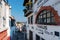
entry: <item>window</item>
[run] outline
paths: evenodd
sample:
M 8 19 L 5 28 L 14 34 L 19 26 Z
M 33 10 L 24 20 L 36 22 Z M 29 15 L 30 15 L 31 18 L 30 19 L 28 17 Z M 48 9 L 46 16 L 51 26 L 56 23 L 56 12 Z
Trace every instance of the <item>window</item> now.
M 36 40 L 40 40 L 40 36 L 36 35 Z
M 59 36 L 59 32 L 55 31 L 55 35 L 58 36 Z
M 4 18 L 3 16 L 3 20 L 6 20 L 5 16 Z
M 3 17 L 3 27 L 5 27 L 6 23 L 6 19 L 7 18 Z
M 33 16 L 29 17 L 28 18 L 28 24 L 33 24 Z
M 41 38 L 41 40 L 46 40 L 42 38 Z
M 30 24 L 30 17 L 28 17 L 28 24 Z
M 33 32 L 31 31 L 29 31 L 29 40 L 33 40 Z
M 38 15 L 37 19 L 37 23 L 40 24 L 55 24 L 55 19 L 53 14 L 48 10 L 44 10 Z

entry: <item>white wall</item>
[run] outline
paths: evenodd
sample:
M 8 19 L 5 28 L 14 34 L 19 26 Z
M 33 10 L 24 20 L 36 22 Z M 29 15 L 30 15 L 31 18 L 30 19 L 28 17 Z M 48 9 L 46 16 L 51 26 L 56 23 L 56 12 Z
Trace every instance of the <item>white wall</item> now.
M 8 36 L 10 36 L 10 31 L 9 20 L 9 16 L 10 10 L 8 5 L 6 5 L 6 27 L 8 27 L 7 33 L 8 31 Z
M 1 16 L 0 21 L 1 25 L 0 26 L 3 31 L 7 29 L 8 29 L 7 32 L 10 37 L 10 29 L 9 22 L 10 10 L 10 6 L 2 0 L 1 3 L 2 3 L 1 6 L 2 6 L 1 9 Z M 6 20 L 3 20 L 3 16 L 5 19 Z M 3 26 L 4 25 L 6 26 Z
M 39 2 L 39 0 L 34 4 L 34 6 L 33 6 L 33 15 L 35 15 L 33 17 L 34 24 L 33 25 L 30 25 L 27 23 L 27 26 L 29 26 L 27 27 L 27 37 L 29 39 L 29 30 L 31 30 L 33 32 L 33 40 L 35 40 L 36 39 L 36 34 L 39 35 L 41 38 L 44 38 L 45 40 L 60 40 L 60 36 L 58 37 L 54 35 L 54 32 L 57 31 L 57 32 L 60 32 L 60 26 L 54 26 L 54 25 L 47 25 L 47 30 L 45 31 L 45 29 L 40 28 L 37 26 L 37 24 L 35 24 L 35 18 L 36 18 L 36 15 L 39 9 L 40 9 L 40 6 L 39 5 L 40 5 L 41 3 L 44 2 L 44 0 L 41 3 L 39 5 L 36 4 Z M 45 3 L 45 4 L 43 4 L 43 6 L 52 6 L 58 13 L 59 16 L 60 16 L 60 0 L 48 0 L 48 2 Z M 46 25 L 39 25 L 39 26 L 46 26 Z M 43 32 L 43 34 L 41 34 Z M 48 33 L 45 32 L 48 32 Z M 34 1 L 33 2 L 34 2 Z M 38 7 L 39 6 L 39 7 Z M 27 17 L 28 18 L 28 17 Z M 32 28 L 33 27 L 33 28 Z M 52 33 L 51 33 L 52 32 Z M 49 33 L 49 34 L 48 33 Z
M 29 31 L 30 29 L 33 33 L 33 40 L 36 40 L 36 34 L 40 36 L 40 37 L 45 39 L 46 40 L 60 40 L 60 37 L 54 35 L 54 33 L 55 31 L 60 32 L 59 28 L 60 30 L 60 26 L 52 26 L 54 25 L 51 26 L 47 25 L 47 29 L 46 31 L 49 32 L 50 34 L 45 33 L 45 30 L 45 29 L 40 28 L 36 25 L 32 25 L 34 26 L 30 26 L 26 29 L 28 29 L 28 39 L 29 37 Z M 51 33 L 51 31 L 53 33 L 52 35 Z M 42 33 L 43 31 L 43 34 L 40 34 Z M 46 25 L 42 25 L 45 26 L 46 26 Z M 39 26 L 41 26 L 40 24 Z M 33 27 L 33 28 L 32 29 L 32 27 Z M 39 32 L 40 32 L 40 33 L 39 33 Z
M 45 3 L 42 5 L 41 4 L 45 1 L 43 0 L 42 1 L 42 2 L 38 4 L 40 5 L 36 4 L 41 0 L 39 0 L 34 4 L 33 9 L 35 14 L 38 12 L 41 6 L 51 6 L 57 11 L 59 16 L 60 16 L 60 0 L 54 0 L 56 1 L 52 0 L 49 0 Z

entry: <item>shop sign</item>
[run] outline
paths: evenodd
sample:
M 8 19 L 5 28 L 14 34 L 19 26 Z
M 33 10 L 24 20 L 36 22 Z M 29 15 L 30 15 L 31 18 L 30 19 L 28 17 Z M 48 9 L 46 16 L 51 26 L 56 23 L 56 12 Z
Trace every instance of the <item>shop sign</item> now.
M 36 28 L 36 29 L 39 34 L 43 34 L 43 30 Z
M 37 27 L 47 30 L 47 26 L 43 26 L 42 24 L 42 26 L 38 25 L 37 26 Z
M 43 29 L 36 28 L 36 30 L 37 30 L 39 34 L 44 34 L 44 33 L 49 35 L 53 35 L 53 32 L 51 32 L 47 31 L 47 26 L 37 26 Z
M 44 33 L 49 35 L 53 35 L 53 32 L 51 32 L 45 31 Z
M 53 32 L 50 32 L 38 29 L 38 33 L 40 34 L 44 34 L 44 33 L 49 35 L 53 35 Z

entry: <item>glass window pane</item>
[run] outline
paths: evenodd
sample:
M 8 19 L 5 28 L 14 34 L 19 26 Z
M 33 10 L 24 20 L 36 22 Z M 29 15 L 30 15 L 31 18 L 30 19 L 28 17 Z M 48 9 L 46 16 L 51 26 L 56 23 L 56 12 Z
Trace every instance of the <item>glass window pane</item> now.
M 39 17 L 37 20 L 37 23 L 39 23 Z
M 43 17 L 41 16 L 40 16 L 41 18 Z
M 40 15 L 44 14 L 42 13 L 41 11 Z
M 40 14 L 38 18 L 40 19 L 41 18 Z
M 33 16 L 31 16 L 31 24 L 33 24 Z
M 46 23 L 46 17 L 44 20 L 44 23 Z
M 55 31 L 55 35 L 59 37 L 59 32 Z
M 50 18 L 47 18 L 47 23 L 50 23 Z
M 41 40 L 46 40 L 42 38 L 41 38 Z
M 51 17 L 51 22 L 54 23 L 55 21 L 54 17 Z
M 47 17 L 50 17 L 50 13 L 47 13 Z
M 47 9 L 47 13 L 50 13 L 49 9 L 48 11 Z
M 51 15 L 52 16 L 54 16 L 52 12 Z
M 38 17 L 37 22 L 39 23 L 43 23 L 43 24 L 47 22 L 48 24 L 53 23 L 55 23 L 54 15 L 48 10 L 43 10 L 45 11 L 42 11 Z M 46 17 L 47 17 L 47 18 L 46 19 Z
M 45 15 L 44 13 L 43 18 L 46 18 L 46 14 Z
M 42 19 L 40 19 L 40 23 L 42 23 Z
M 45 11 L 44 9 L 43 14 L 47 13 L 46 9 Z
M 28 24 L 30 24 L 30 17 L 28 17 Z

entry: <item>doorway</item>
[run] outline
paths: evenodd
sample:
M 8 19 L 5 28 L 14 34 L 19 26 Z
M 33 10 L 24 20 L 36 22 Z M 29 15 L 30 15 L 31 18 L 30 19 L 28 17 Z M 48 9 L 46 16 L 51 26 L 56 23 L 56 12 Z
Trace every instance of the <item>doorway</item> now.
M 33 40 L 33 32 L 31 31 L 29 31 L 29 40 Z

